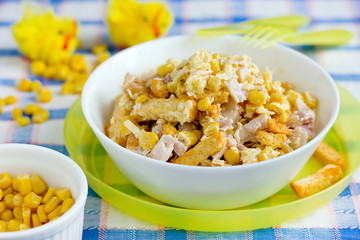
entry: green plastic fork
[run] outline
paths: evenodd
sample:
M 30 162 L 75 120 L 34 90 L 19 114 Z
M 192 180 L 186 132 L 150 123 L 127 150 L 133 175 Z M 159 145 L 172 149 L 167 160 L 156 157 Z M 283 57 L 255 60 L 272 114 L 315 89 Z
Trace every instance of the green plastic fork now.
M 196 31 L 196 35 L 207 36 L 216 36 L 230 34 L 243 34 L 254 28 L 258 24 L 279 24 L 293 28 L 297 28 L 303 26 L 309 22 L 309 18 L 301 15 L 285 15 L 287 16 L 274 17 L 254 20 L 250 20 L 239 23 L 229 25 L 220 27 L 204 29 L 200 29 Z
M 240 42 L 244 43 L 245 42 L 249 45 L 255 41 L 254 47 L 257 47 L 262 44 L 265 43 L 262 47 L 262 49 L 264 49 L 272 45 L 277 42 L 286 38 L 291 37 L 298 35 L 297 31 L 293 28 L 278 24 L 259 24 L 256 26 L 251 30 L 246 33 L 243 37 Z
M 298 45 L 321 45 L 332 46 L 341 45 L 346 43 L 350 41 L 354 36 L 351 32 L 341 29 L 333 29 L 322 31 L 317 31 L 300 34 L 294 29 L 283 25 L 277 24 L 258 24 L 251 30 L 246 33 L 240 42 L 245 42 L 249 45 L 255 42 L 253 47 L 257 47 L 263 44 L 262 49 L 265 49 L 277 42 L 284 40 L 290 43 Z

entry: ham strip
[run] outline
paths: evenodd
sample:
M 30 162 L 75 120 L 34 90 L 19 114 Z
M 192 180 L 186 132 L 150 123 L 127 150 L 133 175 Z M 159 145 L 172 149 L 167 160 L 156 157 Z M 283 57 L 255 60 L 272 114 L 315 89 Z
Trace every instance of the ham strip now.
M 248 123 L 237 129 L 235 133 L 235 138 L 237 142 L 242 144 L 248 141 L 254 140 L 257 136 L 257 132 L 260 130 L 266 129 L 267 127 L 267 119 L 270 117 L 267 115 L 260 115 Z
M 237 80 L 233 79 L 231 79 L 227 81 L 226 80 L 225 84 L 231 96 L 235 103 L 241 103 L 247 99 L 248 93 L 242 89 L 242 85 L 237 82 Z
M 176 138 L 171 136 L 172 135 L 163 135 L 157 143 L 152 150 L 149 155 L 149 157 L 162 161 L 167 161 L 172 155 L 172 153 L 174 149 L 174 144 L 175 144 L 177 140 Z

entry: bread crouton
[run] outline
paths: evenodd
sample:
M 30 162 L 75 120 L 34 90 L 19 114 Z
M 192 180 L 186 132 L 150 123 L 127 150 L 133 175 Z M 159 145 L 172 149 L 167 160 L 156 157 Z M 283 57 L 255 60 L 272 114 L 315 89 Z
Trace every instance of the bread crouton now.
M 128 136 L 126 143 L 126 148 L 132 151 L 134 151 L 138 146 L 139 148 L 139 140 L 135 135 L 134 133 L 130 133 Z
M 267 119 L 267 123 L 268 129 L 269 132 L 277 134 L 279 133 L 281 134 L 285 134 L 287 136 L 291 136 L 291 132 L 289 128 L 283 124 L 279 123 L 276 122 L 271 119 Z
M 153 93 L 155 97 L 160 98 L 167 98 L 170 94 L 170 93 L 167 86 L 162 79 L 157 78 L 149 80 L 150 89 L 152 93 Z
M 307 197 L 316 193 L 332 185 L 337 182 L 341 179 L 343 175 L 341 167 L 333 164 L 328 164 L 322 168 L 314 173 L 304 178 L 291 182 L 291 186 L 295 193 L 301 198 Z
M 275 149 L 276 148 L 281 148 L 282 144 L 283 143 L 285 142 L 287 138 L 285 134 L 279 134 L 271 133 L 264 131 L 259 131 L 258 134 L 258 139 L 261 144 L 265 146 L 269 146 Z
M 154 98 L 149 100 L 145 102 L 136 104 L 130 114 L 136 121 L 148 121 L 162 119 L 168 122 L 179 122 L 182 124 L 186 122 L 190 122 L 194 121 L 197 115 L 197 105 L 196 101 L 187 99 L 164 99 Z
M 203 161 L 207 159 L 214 153 L 220 150 L 225 147 L 227 141 L 225 136 L 223 132 L 218 132 L 216 133 L 211 135 L 207 138 L 204 140 L 199 142 L 191 149 L 186 152 L 181 156 L 173 161 L 173 163 L 186 165 L 190 165 L 197 166 Z
M 333 148 L 324 142 L 321 142 L 320 144 L 315 151 L 313 155 L 314 157 L 324 164 L 334 164 L 342 167 L 343 171 L 345 169 L 347 165 L 347 161 L 344 156 L 343 156 L 339 153 Z
M 126 144 L 126 136 L 122 136 L 120 133 L 120 129 L 119 128 L 122 123 L 122 119 L 126 116 L 129 115 L 131 110 L 133 106 L 133 102 L 130 97 L 126 93 L 122 93 L 117 97 L 115 107 L 109 124 L 106 126 L 105 131 L 106 135 L 115 142 L 119 144 L 124 147 Z

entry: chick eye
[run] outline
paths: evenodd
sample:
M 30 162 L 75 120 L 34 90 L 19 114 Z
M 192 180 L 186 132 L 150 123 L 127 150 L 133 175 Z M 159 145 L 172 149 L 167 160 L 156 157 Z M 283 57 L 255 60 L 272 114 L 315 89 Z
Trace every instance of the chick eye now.
M 59 35 L 63 35 L 63 31 L 61 30 L 59 30 L 58 33 Z

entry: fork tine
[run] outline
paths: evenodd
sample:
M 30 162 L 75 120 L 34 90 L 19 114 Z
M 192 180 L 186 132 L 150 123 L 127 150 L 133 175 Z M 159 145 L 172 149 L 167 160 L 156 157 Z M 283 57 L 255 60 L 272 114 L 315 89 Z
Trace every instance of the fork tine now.
M 240 42 L 243 43 L 250 37 L 254 34 L 257 34 L 255 33 L 259 31 L 264 27 L 260 25 L 258 26 L 257 26 L 244 35 L 242 39 L 241 38 Z
M 265 34 L 260 38 L 258 40 L 254 45 L 254 47 L 257 47 L 266 41 L 270 39 L 272 38 L 270 37 L 272 37 L 280 31 L 277 29 L 272 29 L 272 31 L 270 31 Z
M 282 33 L 278 34 L 279 35 L 273 37 L 272 39 L 268 39 L 267 43 L 262 46 L 261 49 L 265 49 L 277 42 L 282 40 L 283 39 L 284 39 L 290 35 L 293 35 L 291 34 L 287 34 Z
M 252 37 L 250 37 L 250 38 L 247 42 L 248 46 L 249 45 L 253 42 L 255 41 L 253 40 L 259 39 L 259 37 L 263 36 L 261 35 L 266 35 L 267 32 L 271 31 L 272 27 L 268 26 L 264 26 L 266 27 L 263 27 L 263 29 L 261 29 L 252 35 Z

